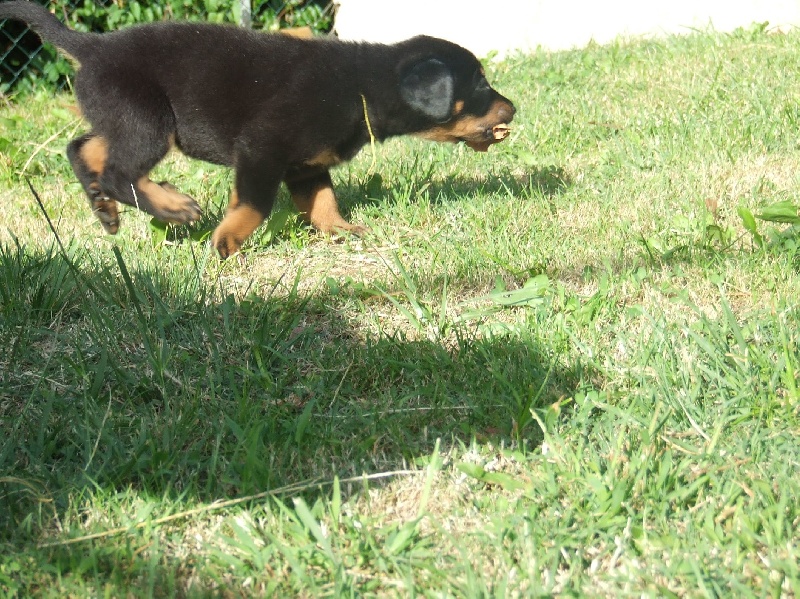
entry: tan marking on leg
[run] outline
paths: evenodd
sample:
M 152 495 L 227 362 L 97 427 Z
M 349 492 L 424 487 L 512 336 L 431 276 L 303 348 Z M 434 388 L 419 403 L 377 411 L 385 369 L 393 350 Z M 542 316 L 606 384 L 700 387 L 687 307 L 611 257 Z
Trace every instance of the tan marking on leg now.
M 229 211 L 239 206 L 238 192 L 234 189 L 231 194 L 231 196 L 226 211 Z
M 86 168 L 96 178 L 89 186 L 89 201 L 92 212 L 100 222 L 106 232 L 110 234 L 117 234 L 119 227 L 119 216 L 117 204 L 115 200 L 104 195 L 97 180 L 105 168 L 108 156 L 108 144 L 104 137 L 95 136 L 88 139 L 81 147 L 79 151 L 80 158 L 83 162 Z
M 108 145 L 106 140 L 102 137 L 96 136 L 89 139 L 82 145 L 79 152 L 81 158 L 90 171 L 99 175 L 103 172 L 108 156 Z
M 193 198 L 179 192 L 170 183 L 158 184 L 146 177 L 142 177 L 137 183 L 137 188 L 147 195 L 153 211 L 153 216 L 170 223 L 181 224 L 191 223 L 199 219 L 201 215 L 199 207 Z
M 223 220 L 213 233 L 211 242 L 223 259 L 227 258 L 240 250 L 242 244 L 260 225 L 264 219 L 264 215 L 252 206 L 240 203 L 236 192 L 234 191 Z
M 363 234 L 368 230 L 364 227 L 350 224 L 340 215 L 337 202 L 332 187 L 324 186 L 316 189 L 308 195 L 296 193 L 292 194 L 292 198 L 302 217 L 320 231 L 326 233 L 333 233 L 347 231 L 357 234 Z

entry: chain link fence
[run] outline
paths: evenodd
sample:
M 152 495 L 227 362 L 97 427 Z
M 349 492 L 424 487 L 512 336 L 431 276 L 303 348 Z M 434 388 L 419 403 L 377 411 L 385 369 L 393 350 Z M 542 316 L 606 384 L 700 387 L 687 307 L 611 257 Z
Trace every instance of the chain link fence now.
M 329 0 L 51 0 L 39 1 L 73 29 L 85 31 L 108 31 L 132 24 L 165 20 L 191 20 L 221 23 L 234 23 L 256 29 L 277 30 L 286 28 L 307 27 L 316 32 L 329 32 L 333 24 L 334 1 Z M 70 64 L 49 45 L 43 46 L 37 35 L 20 22 L 0 19 L 0 94 L 25 91 L 43 83 L 57 89 L 67 86 L 73 70 Z

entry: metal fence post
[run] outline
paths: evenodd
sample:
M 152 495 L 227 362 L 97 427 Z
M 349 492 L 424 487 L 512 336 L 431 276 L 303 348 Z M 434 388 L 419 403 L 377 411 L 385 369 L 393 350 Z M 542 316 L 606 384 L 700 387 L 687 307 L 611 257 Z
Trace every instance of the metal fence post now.
M 240 4 L 240 21 L 239 25 L 246 28 L 251 28 L 252 24 L 252 16 L 250 0 L 239 0 Z

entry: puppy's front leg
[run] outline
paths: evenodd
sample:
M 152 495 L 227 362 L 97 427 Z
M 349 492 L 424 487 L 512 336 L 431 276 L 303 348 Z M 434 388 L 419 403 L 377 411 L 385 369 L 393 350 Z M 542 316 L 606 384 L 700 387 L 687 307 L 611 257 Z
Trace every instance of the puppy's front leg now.
M 212 244 L 223 259 L 239 251 L 243 243 L 268 216 L 272 208 L 279 185 L 283 175 L 283 170 L 262 162 L 247 162 L 241 159 L 236 167 L 236 183 L 224 218 L 212 235 Z
M 321 171 L 314 169 L 289 172 L 285 181 L 295 204 L 303 218 L 321 232 L 332 234 L 347 231 L 357 235 L 365 233 L 367 229 L 361 226 L 351 224 L 342 217 L 339 211 L 330 176 L 327 170 Z

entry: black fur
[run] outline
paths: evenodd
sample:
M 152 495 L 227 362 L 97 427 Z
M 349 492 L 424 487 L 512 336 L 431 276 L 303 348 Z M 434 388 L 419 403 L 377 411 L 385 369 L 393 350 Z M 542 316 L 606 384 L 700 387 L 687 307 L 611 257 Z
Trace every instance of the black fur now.
M 0 17 L 24 21 L 44 39 L 59 47 L 80 64 L 74 85 L 82 113 L 91 125 L 91 132 L 71 142 L 68 153 L 73 166 L 106 230 L 116 232 L 118 225 L 115 199 L 166 220 L 182 223 L 196 220 L 201 213 L 194 200 L 176 191 L 170 184 L 153 184 L 146 176 L 174 145 L 191 157 L 235 168 L 236 185 L 226 217 L 211 238 L 223 258 L 234 252 L 270 212 L 279 184 L 285 180 L 301 213 L 322 231 L 360 230 L 340 217 L 330 185 L 329 167 L 352 158 L 370 139 L 369 127 L 377 140 L 410 133 L 438 141 L 463 141 L 482 151 L 495 141 L 491 128 L 512 120 L 515 107 L 487 84 L 478 60 L 469 51 L 444 40 L 421 36 L 393 45 L 342 42 L 334 39 L 303 40 L 287 36 L 260 33 L 231 26 L 169 22 L 142 25 L 100 35 L 71 31 L 37 3 L 21 1 L 0 2 Z

